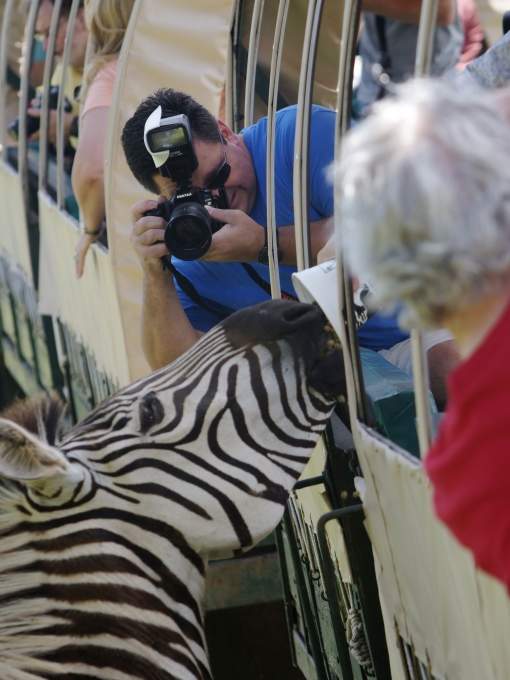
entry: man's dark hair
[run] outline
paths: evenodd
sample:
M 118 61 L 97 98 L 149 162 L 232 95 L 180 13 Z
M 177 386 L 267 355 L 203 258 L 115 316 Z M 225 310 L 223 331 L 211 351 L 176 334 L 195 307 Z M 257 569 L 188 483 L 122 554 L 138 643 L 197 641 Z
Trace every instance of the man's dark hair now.
M 123 129 L 121 140 L 128 165 L 136 179 L 148 190 L 154 193 L 160 193 L 152 177 L 158 172 L 153 161 L 144 144 L 144 129 L 145 123 L 150 114 L 160 105 L 162 109 L 162 117 L 168 117 L 181 114 L 185 114 L 188 118 L 193 136 L 203 141 L 210 142 L 217 142 L 221 139 L 217 121 L 211 113 L 190 96 L 172 89 L 160 89 L 142 101 L 131 118 L 126 123 Z

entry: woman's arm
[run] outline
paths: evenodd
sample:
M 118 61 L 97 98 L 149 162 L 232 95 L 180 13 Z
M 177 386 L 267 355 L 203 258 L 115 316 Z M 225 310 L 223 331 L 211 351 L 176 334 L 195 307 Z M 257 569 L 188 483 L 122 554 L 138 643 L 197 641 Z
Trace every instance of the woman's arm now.
M 97 240 L 105 214 L 104 179 L 104 151 L 106 140 L 106 134 L 108 113 L 109 107 L 97 107 L 86 112 L 80 122 L 79 141 L 72 172 L 72 184 L 79 206 L 84 229 L 76 250 L 76 273 L 79 278 L 83 274 L 85 258 L 91 243 Z

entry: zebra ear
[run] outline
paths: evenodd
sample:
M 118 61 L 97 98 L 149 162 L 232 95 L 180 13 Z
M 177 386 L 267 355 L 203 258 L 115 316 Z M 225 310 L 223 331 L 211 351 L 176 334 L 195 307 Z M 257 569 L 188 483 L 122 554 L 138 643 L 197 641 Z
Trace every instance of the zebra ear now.
M 56 449 L 43 442 L 22 427 L 13 422 L 0 418 L 0 477 L 21 481 L 31 481 L 47 479 L 67 472 L 69 464 L 64 456 Z

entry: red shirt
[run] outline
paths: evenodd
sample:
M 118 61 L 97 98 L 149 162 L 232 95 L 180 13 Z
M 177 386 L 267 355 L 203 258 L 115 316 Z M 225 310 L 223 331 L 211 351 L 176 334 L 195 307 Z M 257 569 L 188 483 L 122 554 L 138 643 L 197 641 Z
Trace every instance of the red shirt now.
M 499 579 L 510 589 L 510 353 L 510 304 L 480 346 L 452 372 L 448 380 L 448 408 L 439 428 L 439 434 L 425 460 L 425 467 L 434 487 L 434 502 L 437 513 L 461 543 L 472 551 L 478 566 Z

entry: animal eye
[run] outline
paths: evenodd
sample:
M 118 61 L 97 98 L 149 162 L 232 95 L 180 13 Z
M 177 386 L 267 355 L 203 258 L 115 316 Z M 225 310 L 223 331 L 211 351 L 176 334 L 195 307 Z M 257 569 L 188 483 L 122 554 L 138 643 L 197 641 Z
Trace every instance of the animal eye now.
M 157 397 L 154 392 L 148 392 L 142 399 L 139 406 L 140 424 L 141 432 L 144 434 L 152 427 L 162 421 L 164 414 L 163 406 Z

